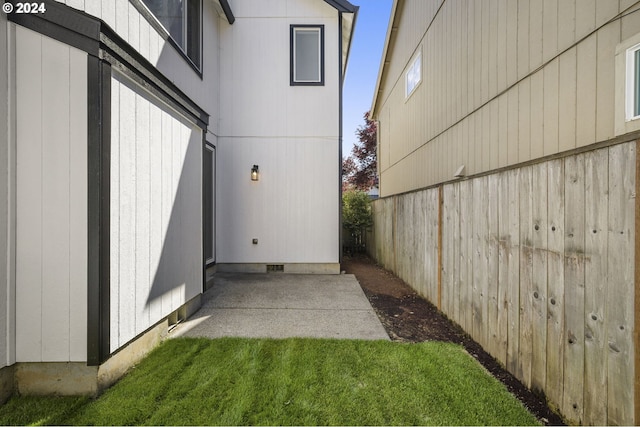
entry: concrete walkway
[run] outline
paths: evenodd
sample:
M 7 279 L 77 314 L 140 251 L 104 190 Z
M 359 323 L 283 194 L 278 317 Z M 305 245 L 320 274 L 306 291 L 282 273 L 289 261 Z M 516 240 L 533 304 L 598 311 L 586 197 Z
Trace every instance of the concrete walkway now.
M 265 338 L 304 337 L 385 340 L 389 338 L 354 275 L 308 275 L 219 273 L 214 276 L 214 286 L 203 295 L 202 307 L 188 320 L 180 324 L 171 332 L 170 336 L 205 337 L 214 338 L 227 336 Z

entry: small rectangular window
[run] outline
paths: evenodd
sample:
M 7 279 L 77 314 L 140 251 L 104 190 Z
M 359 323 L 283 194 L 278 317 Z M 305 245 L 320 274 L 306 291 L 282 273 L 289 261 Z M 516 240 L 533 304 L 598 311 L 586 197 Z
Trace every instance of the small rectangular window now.
M 406 73 L 406 87 L 405 98 L 408 98 L 414 91 L 421 81 L 421 53 L 419 52 L 413 60 Z
M 290 85 L 324 85 L 324 25 L 319 25 L 310 26 L 306 25 L 296 26 L 292 24 L 291 28 L 290 79 Z
M 634 120 L 640 118 L 640 44 L 639 44 L 627 50 L 626 69 L 627 67 L 626 80 L 626 117 L 627 121 Z
M 151 12 L 173 40 L 193 63 L 199 69 L 201 65 L 201 6 L 202 8 L 201 0 L 141 0 L 150 12 Z

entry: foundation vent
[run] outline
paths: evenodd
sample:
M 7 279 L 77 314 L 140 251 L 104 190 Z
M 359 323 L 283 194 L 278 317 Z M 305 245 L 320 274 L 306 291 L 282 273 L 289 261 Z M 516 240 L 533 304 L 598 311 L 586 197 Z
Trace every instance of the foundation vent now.
M 282 264 L 269 264 L 265 267 L 267 267 L 267 271 L 268 273 L 273 272 L 284 272 L 284 265 Z

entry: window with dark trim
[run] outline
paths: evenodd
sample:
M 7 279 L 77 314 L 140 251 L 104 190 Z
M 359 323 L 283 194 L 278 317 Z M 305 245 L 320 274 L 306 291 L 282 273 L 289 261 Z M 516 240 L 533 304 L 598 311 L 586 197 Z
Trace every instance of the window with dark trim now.
M 324 25 L 291 25 L 290 30 L 290 85 L 324 85 Z
M 141 0 L 144 4 L 164 28 L 170 36 L 199 70 L 201 64 L 201 50 L 202 31 L 201 27 L 202 17 L 202 0 Z
M 203 228 L 204 234 L 204 252 L 205 264 L 209 264 L 215 261 L 215 149 L 212 145 L 205 144 L 204 152 L 203 173 L 203 218 L 204 224 Z

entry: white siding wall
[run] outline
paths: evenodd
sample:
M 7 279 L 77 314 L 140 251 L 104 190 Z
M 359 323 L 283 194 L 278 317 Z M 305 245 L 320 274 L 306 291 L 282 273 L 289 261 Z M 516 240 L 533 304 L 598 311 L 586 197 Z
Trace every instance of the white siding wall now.
M 211 0 L 203 0 L 203 51 L 202 78 L 198 75 L 182 56 L 159 34 L 128 0 L 56 0 L 73 8 L 81 10 L 104 21 L 144 57 L 152 63 L 178 87 L 211 116 L 209 131 L 217 135 L 218 115 L 219 83 L 218 26 L 229 26 L 224 17 L 219 17 Z
M 16 341 L 17 362 L 58 361 L 86 361 L 87 268 L 87 57 L 85 53 L 21 27 L 16 27 L 17 178 L 16 311 L 17 343 Z
M 338 206 L 337 183 L 338 166 L 332 142 L 319 139 L 265 139 L 258 142 L 251 139 L 236 139 L 231 143 L 224 142 L 219 145 L 220 157 L 226 160 L 218 166 L 226 171 L 219 175 L 220 200 L 218 206 L 219 225 L 217 233 L 220 250 L 217 262 L 274 263 L 282 262 L 295 263 L 337 263 L 338 234 Z M 260 166 L 260 181 L 250 182 L 250 167 L 256 162 Z M 259 238 L 258 246 L 252 244 L 252 238 Z M 336 183 L 335 188 L 327 188 L 326 183 Z
M 10 194 L 9 190 L 10 174 L 13 168 L 9 168 L 10 162 L 9 158 L 12 154 L 10 147 L 9 125 L 8 66 L 8 61 L 1 61 L 0 69 L 0 140 L 8 142 L 0 144 L 0 199 L 8 202 L 0 204 L 0 368 L 12 364 L 14 357 L 14 326 L 11 320 L 13 294 L 15 286 L 11 272 L 12 263 L 8 260 L 11 252 L 9 218 L 14 217 L 10 213 L 14 206 L 9 201 Z M 6 15 L 2 14 L 0 18 L 0 58 L 8 58 L 8 36 L 9 26 L 6 19 Z
M 233 26 L 221 28 L 221 78 L 225 83 L 221 88 L 221 117 L 219 145 L 218 185 L 218 262 L 223 263 L 338 263 L 338 240 L 339 90 L 338 71 L 339 49 L 337 11 L 324 2 L 315 0 L 277 0 L 266 2 L 236 0 L 232 3 L 236 20 Z M 290 86 L 290 24 L 321 24 L 325 26 L 325 86 Z M 252 164 L 260 165 L 260 181 L 251 183 L 249 175 Z M 251 238 L 259 238 L 259 245 L 253 245 Z
M 201 205 L 202 131 L 127 79 L 115 73 L 112 79 L 111 233 L 111 351 L 117 349 L 175 310 L 202 291 L 202 225 Z

